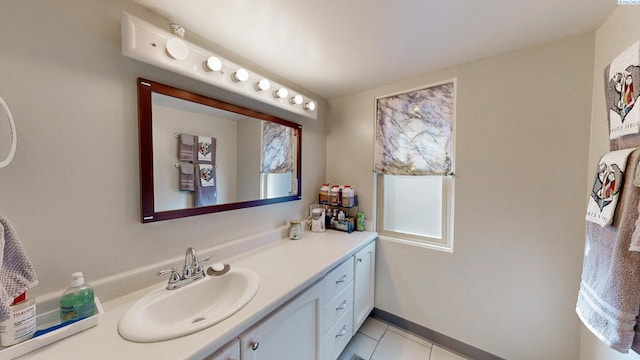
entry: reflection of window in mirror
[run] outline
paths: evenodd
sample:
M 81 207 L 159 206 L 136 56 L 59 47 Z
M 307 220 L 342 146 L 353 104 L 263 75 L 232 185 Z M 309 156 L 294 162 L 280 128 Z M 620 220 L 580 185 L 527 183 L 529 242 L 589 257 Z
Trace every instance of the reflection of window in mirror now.
M 261 154 L 261 199 L 265 199 L 272 198 L 295 195 L 297 188 L 297 180 L 293 175 L 297 170 L 297 146 L 297 130 L 276 123 L 262 122 L 262 128 L 261 145 L 262 149 Z
M 291 191 L 292 181 L 292 172 L 285 173 L 262 173 L 261 190 L 261 198 L 264 199 L 288 196 L 292 195 Z

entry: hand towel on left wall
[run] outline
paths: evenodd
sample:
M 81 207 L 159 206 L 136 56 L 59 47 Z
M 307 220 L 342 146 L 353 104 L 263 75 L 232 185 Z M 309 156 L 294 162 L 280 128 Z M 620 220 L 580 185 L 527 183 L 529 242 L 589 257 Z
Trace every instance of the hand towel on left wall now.
M 611 224 L 615 213 L 620 191 L 622 189 L 627 161 L 629 155 L 635 148 L 627 149 L 610 152 L 602 156 L 599 162 L 589 200 L 586 217 L 586 220 L 604 226 Z M 632 177 L 629 182 L 632 182 Z
M 0 317 L 0 322 L 10 318 L 11 311 L 9 307 L 15 298 L 28 290 L 38 284 L 37 276 L 29 259 L 17 235 L 9 221 L 4 216 L 0 215 Z

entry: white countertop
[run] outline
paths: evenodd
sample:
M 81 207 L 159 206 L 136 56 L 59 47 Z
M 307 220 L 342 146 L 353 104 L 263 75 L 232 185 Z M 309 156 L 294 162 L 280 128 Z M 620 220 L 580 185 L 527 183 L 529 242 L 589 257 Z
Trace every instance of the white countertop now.
M 132 304 L 157 285 L 143 289 L 102 304 L 105 311 L 97 326 L 20 357 L 19 359 L 79 359 L 90 358 L 95 360 L 104 359 L 201 359 L 236 337 L 298 293 L 322 277 L 335 266 L 376 238 L 377 232 L 354 232 L 350 234 L 332 230 L 322 233 L 304 232 L 301 240 L 292 240 L 284 239 L 271 244 L 226 260 L 231 266 L 248 268 L 256 272 L 260 278 L 260 286 L 254 298 L 241 310 L 222 322 L 196 333 L 171 340 L 151 343 L 137 343 L 123 339 L 118 333 L 117 327 L 120 318 Z

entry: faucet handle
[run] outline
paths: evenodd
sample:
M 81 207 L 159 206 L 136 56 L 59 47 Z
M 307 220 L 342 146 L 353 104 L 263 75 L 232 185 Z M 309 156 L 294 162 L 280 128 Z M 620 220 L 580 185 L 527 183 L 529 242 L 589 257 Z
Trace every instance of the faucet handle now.
M 159 271 L 156 276 L 163 276 L 167 274 L 170 274 L 169 280 L 169 284 L 171 284 L 176 283 L 180 281 L 180 275 L 177 270 L 176 267 L 172 267 L 172 268 Z
M 194 272 L 196 274 L 203 273 L 204 271 L 204 267 L 203 269 L 202 262 L 204 262 L 210 260 L 210 256 L 206 256 L 205 258 L 199 259 L 196 258 L 194 266 L 195 267 Z

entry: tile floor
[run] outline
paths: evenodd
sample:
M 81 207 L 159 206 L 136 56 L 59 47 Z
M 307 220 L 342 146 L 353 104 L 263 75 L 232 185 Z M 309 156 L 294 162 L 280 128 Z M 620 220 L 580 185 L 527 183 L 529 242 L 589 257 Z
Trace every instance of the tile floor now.
M 339 360 L 455 360 L 465 360 L 465 358 L 437 346 L 419 337 L 375 319 L 368 318 L 347 346 L 338 359 Z

